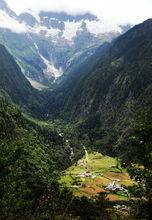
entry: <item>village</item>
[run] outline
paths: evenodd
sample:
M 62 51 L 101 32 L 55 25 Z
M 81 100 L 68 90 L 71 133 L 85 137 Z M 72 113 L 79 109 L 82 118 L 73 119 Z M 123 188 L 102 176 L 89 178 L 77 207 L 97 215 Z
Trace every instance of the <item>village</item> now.
M 89 197 L 91 196 L 95 196 L 97 194 L 101 192 L 107 192 L 107 195 L 108 193 L 110 199 L 115 199 L 128 200 L 130 197 L 129 193 L 125 185 L 129 185 L 133 183 L 132 182 L 129 177 L 127 173 L 123 170 L 122 171 L 118 169 L 117 160 L 113 158 L 106 156 L 103 155 L 97 152 L 88 152 L 85 147 L 83 147 L 85 152 L 85 154 L 83 158 L 79 160 L 79 161 L 66 171 L 67 172 L 63 175 L 62 180 L 68 187 L 75 189 L 75 193 L 80 196 L 85 195 Z
M 89 178 L 94 179 L 98 176 L 90 172 L 92 171 L 89 170 L 88 161 L 88 153 L 86 149 L 84 147 L 85 153 L 85 159 L 79 162 L 78 164 L 80 167 L 84 167 L 85 168 L 85 172 L 80 173 L 79 176 L 81 178 Z M 119 191 L 126 193 L 126 194 L 128 197 L 129 198 L 130 196 L 128 190 L 124 188 L 124 187 L 119 184 L 120 180 L 121 179 L 111 179 L 111 182 L 107 184 L 107 186 L 105 188 L 106 191 L 116 192 Z M 102 173 L 97 174 L 106 178 L 103 173 Z

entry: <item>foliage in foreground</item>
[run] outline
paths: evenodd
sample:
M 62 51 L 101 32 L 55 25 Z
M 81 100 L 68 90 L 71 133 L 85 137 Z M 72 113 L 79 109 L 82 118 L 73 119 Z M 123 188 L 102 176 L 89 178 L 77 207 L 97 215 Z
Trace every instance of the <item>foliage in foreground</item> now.
M 130 189 L 136 198 L 136 200 L 132 201 L 132 207 L 131 214 L 139 219 L 144 219 L 148 220 L 151 219 L 152 213 L 152 159 L 152 120 L 150 112 L 149 113 L 145 113 L 142 117 L 138 122 L 135 127 L 132 135 L 129 139 L 128 144 L 130 148 L 131 153 L 130 162 L 128 169 L 130 176 L 136 181 L 138 185 L 131 189 Z
M 80 198 L 76 197 L 67 189 L 60 186 L 57 181 L 58 180 L 57 173 L 71 164 L 68 160 L 69 152 L 63 142 L 56 133 L 46 128 L 42 128 L 25 118 L 19 110 L 2 99 L 0 101 L 0 152 L 1 156 L 0 161 L 0 185 L 1 191 L 0 218 L 8 220 L 24 219 L 35 220 L 51 219 L 59 220 L 80 219 L 84 220 L 103 219 L 126 219 L 115 212 L 110 202 L 105 199 L 106 195 L 102 193 L 93 199 L 84 197 Z M 128 167 L 129 172 L 131 177 L 139 184 L 130 189 L 137 199 L 131 202 L 131 216 L 141 219 L 149 220 L 151 216 L 152 196 L 152 142 L 151 135 L 152 131 L 151 120 L 148 118 L 144 119 L 137 124 L 131 137 L 127 143 L 128 148 L 132 153 Z M 133 165 L 135 162 L 139 164 L 138 166 Z
M 94 208 L 98 206 L 96 209 L 96 216 L 101 216 L 99 208 L 103 210 L 102 215 L 106 216 L 104 206 L 105 199 L 103 197 L 95 202 L 86 198 L 74 198 L 72 193 L 68 190 L 59 186 L 58 181 L 58 171 L 64 169 L 70 164 L 69 157 L 69 153 L 64 145 L 62 138 L 56 137 L 57 134 L 47 129 L 41 128 L 37 125 L 35 125 L 30 121 L 28 121 L 16 107 L 1 99 L 0 102 L 0 152 L 1 156 L 0 161 L 0 186 L 1 190 L 0 194 L 1 198 L 0 209 L 0 217 L 2 220 L 6 219 L 10 220 L 23 219 L 70 219 L 80 217 L 79 219 L 94 219 Z

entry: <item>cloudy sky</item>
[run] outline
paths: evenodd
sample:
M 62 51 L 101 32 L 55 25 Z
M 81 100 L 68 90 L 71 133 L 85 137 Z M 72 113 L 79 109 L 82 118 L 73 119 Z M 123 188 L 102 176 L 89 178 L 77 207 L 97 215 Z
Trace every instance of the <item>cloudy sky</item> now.
M 139 23 L 147 19 L 152 17 L 152 0 L 6 0 L 6 1 L 16 13 L 20 14 L 19 13 L 24 11 L 29 8 L 33 10 L 33 11 L 37 13 L 41 10 L 64 11 L 73 14 L 81 13 L 86 12 L 91 12 L 101 17 L 101 19 L 109 21 L 116 23 L 122 24 L 126 23 L 130 23 L 134 24 Z

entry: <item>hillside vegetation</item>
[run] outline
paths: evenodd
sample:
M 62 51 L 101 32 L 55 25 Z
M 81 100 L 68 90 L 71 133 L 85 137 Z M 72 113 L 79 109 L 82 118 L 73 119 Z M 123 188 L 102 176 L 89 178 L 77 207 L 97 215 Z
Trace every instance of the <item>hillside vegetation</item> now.
M 85 138 L 87 137 L 91 142 L 91 144 L 99 149 L 102 145 L 102 151 L 114 153 L 118 153 L 114 145 L 121 145 L 122 140 L 128 132 L 139 114 L 146 109 L 152 107 L 152 66 L 151 62 L 152 56 L 152 18 L 136 26 L 123 35 L 119 37 L 110 44 L 100 48 L 88 61 L 88 63 L 85 62 L 75 69 L 74 71 L 63 84 L 61 88 L 57 88 L 52 99 L 51 96 L 47 107 L 50 115 L 54 115 L 61 118 L 79 123 L 79 129 Z
M 5 220 L 98 220 L 135 219 L 150 220 L 152 215 L 152 119 L 151 115 L 152 101 L 152 18 L 136 26 L 109 44 L 104 44 L 96 50 L 95 54 L 87 59 L 78 60 L 65 76 L 56 85 L 51 91 L 46 90 L 40 91 L 34 89 L 22 73 L 20 68 L 4 46 L 0 45 L 0 172 L 1 201 L 0 206 L 0 219 Z

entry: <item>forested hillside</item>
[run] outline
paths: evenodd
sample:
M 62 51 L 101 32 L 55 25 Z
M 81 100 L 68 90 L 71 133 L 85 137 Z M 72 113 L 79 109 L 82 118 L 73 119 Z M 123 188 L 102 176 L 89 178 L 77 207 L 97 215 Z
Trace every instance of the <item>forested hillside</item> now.
M 53 104 L 54 106 L 54 114 L 58 109 L 58 117 L 77 122 L 82 121 L 80 128 L 84 134 L 88 135 L 90 140 L 96 145 L 95 141 L 97 140 L 97 145 L 105 147 L 117 144 L 132 125 L 132 123 L 138 114 L 140 114 L 144 109 L 152 107 L 152 67 L 151 63 L 152 55 L 152 20 L 150 19 L 136 26 L 123 35 L 119 37 L 99 53 L 98 52 L 88 60 L 88 63 L 84 63 L 79 66 L 74 73 L 74 76 L 70 77 L 63 83 L 62 87 L 57 89 L 53 99 L 50 102 L 47 109 L 53 110 Z M 100 56 L 96 56 L 97 53 Z
M 125 34 L 119 37 L 112 42 L 101 45 L 94 54 L 84 59 L 83 54 L 74 63 L 57 83 L 55 88 L 51 90 L 38 91 L 32 87 L 13 58 L 7 51 L 4 46 L 0 45 L 0 174 L 1 178 L 0 183 L 1 192 L 0 213 L 0 219 L 5 220 L 117 220 L 137 219 L 151 220 L 152 190 L 152 141 L 151 137 L 152 127 L 151 111 L 152 107 L 152 18 L 143 23 L 134 27 Z M 64 184 L 63 178 L 69 184 Z M 81 191 L 81 195 L 76 193 Z
M 64 170 L 78 158 L 82 155 L 79 147 L 75 141 L 73 161 L 71 160 L 70 153 L 70 149 L 66 142 L 66 138 L 68 138 L 67 132 L 64 137 L 60 136 L 55 126 L 44 126 L 43 123 L 37 123 L 25 116 L 13 105 L 8 102 L 4 99 L 0 97 L 0 152 L 1 156 L 0 163 L 1 179 L 0 183 L 1 193 L 1 202 L 0 213 L 1 219 L 39 219 L 39 217 L 34 217 L 34 215 L 41 215 L 40 219 L 43 219 L 43 209 L 40 214 L 39 211 L 41 202 L 45 204 L 45 200 L 49 200 L 52 186 L 54 195 L 53 199 L 57 200 L 53 211 L 49 215 L 59 215 L 60 204 L 60 203 L 57 193 L 62 194 L 58 186 L 57 180 L 60 171 Z M 59 206 L 59 208 L 55 211 L 55 206 Z M 72 147 L 71 139 L 69 143 Z M 68 195 L 68 191 L 64 196 Z M 73 195 L 69 193 L 69 195 Z
M 13 102 L 17 104 L 21 107 L 25 109 L 30 112 L 33 112 L 34 115 L 41 116 L 44 114 L 43 107 L 43 105 L 47 96 L 48 95 L 43 95 L 43 93 L 40 94 L 40 92 L 34 89 L 29 82 L 25 77 L 21 71 L 20 67 L 17 64 L 12 56 L 11 56 L 3 45 L 0 45 L 0 90 L 4 90 L 6 92 Z

